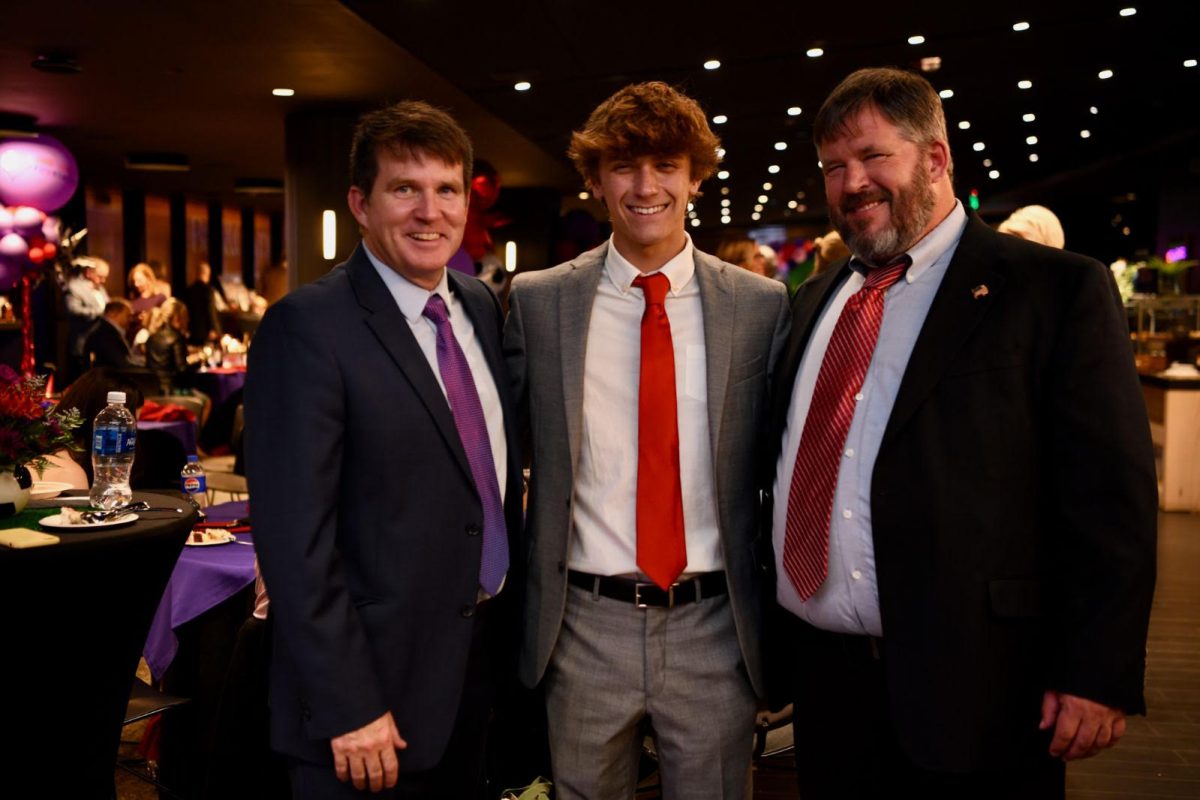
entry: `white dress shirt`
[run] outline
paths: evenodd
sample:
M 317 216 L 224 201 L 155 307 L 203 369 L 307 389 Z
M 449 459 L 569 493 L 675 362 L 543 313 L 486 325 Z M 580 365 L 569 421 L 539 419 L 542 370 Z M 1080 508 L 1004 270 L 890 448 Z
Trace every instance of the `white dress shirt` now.
M 611 240 L 587 330 L 583 393 L 581 450 L 574 481 L 574 531 L 567 561 L 571 569 L 601 575 L 637 575 L 636 535 L 639 381 L 641 350 L 641 321 L 645 307 L 642 290 L 631 284 L 642 273 L 621 255 Z M 704 322 L 690 236 L 682 250 L 659 270 L 671 284 L 664 303 L 671 329 L 674 355 L 681 484 L 686 537 L 687 575 L 724 569 L 715 503 L 708 417 Z
M 469 317 L 462 304 L 449 289 L 445 269 L 436 288 L 431 292 L 412 283 L 377 259 L 363 242 L 363 249 L 390 292 L 408 323 L 443 393 L 446 391 L 438 364 L 436 351 L 437 331 L 435 323 L 422 315 L 431 294 L 440 294 L 445 303 L 453 332 L 467 360 L 484 413 L 502 504 L 505 496 L 507 473 L 507 449 L 503 413 L 495 380 Z
M 808 342 L 795 380 L 774 485 L 773 540 L 777 574 L 777 600 L 782 606 L 817 628 L 843 633 L 882 636 L 871 522 L 871 481 L 875 460 L 912 350 L 968 219 L 959 202 L 948 216 L 907 252 L 913 261 L 905 276 L 887 291 L 883 317 L 875 349 L 860 392 L 844 446 L 833 501 L 830 525 L 828 572 L 825 582 L 808 601 L 801 601 L 782 564 L 788 499 L 798 449 L 818 376 L 830 339 L 847 299 L 861 288 L 866 278 L 854 270 L 826 306 Z

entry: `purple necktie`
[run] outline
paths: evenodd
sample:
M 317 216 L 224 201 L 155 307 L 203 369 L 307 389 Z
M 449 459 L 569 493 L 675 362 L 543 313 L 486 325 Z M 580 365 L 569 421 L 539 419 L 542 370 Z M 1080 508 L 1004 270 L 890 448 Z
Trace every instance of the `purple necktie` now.
M 482 554 L 479 579 L 481 587 L 490 595 L 498 594 L 509 564 L 505 520 L 485 417 L 475 383 L 466 358 L 453 333 L 445 303 L 440 295 L 432 293 L 422 314 L 435 323 L 437 330 L 437 361 L 449 403 L 483 508 Z

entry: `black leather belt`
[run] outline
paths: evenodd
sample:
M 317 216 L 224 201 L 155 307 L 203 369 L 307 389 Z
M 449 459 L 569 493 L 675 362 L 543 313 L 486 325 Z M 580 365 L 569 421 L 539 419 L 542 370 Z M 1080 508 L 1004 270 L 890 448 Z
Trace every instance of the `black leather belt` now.
M 604 597 L 633 604 L 640 608 L 653 607 L 669 608 L 724 594 L 728 592 L 725 572 L 709 572 L 674 584 L 665 590 L 652 583 L 645 583 L 618 577 L 599 576 L 572 570 L 568 572 L 568 582 L 572 585 L 598 594 Z

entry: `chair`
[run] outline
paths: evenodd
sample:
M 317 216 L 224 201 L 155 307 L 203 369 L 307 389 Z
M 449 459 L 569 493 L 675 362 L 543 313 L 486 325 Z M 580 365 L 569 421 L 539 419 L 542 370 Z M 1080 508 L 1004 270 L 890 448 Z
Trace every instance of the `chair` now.
M 144 720 L 189 702 L 188 698 L 179 697 L 166 694 L 136 678 L 134 678 L 123 724 L 125 726 Z M 116 766 L 125 772 L 156 787 L 162 795 L 174 798 L 179 796 L 158 781 L 156 766 L 151 761 L 144 759 L 118 759 Z M 144 769 L 137 769 L 134 765 L 140 762 Z
M 134 471 L 131 482 L 134 489 L 142 490 L 165 489 L 175 492 L 179 490 L 180 473 L 187 462 L 187 456 L 183 444 L 171 433 L 161 430 L 140 430 L 137 435 Z

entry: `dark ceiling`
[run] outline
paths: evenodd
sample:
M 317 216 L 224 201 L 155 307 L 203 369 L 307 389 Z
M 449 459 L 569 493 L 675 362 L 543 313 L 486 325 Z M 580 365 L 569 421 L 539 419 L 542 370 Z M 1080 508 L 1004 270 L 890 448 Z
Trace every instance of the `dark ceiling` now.
M 1142 160 L 1169 147 L 1195 148 L 1200 122 L 1200 69 L 1183 63 L 1200 57 L 1193 14 L 1184 3 L 1141 2 L 848 4 L 762 0 L 740 3 L 519 0 L 508 2 L 438 2 L 434 0 L 182 0 L 172 3 L 116 0 L 17 5 L 6 10 L 0 40 L 0 112 L 28 114 L 76 151 L 88 180 L 229 197 L 236 178 L 283 178 L 284 115 L 317 107 L 362 108 L 411 95 L 452 108 L 510 186 L 552 186 L 571 193 L 581 188 L 563 155 L 569 134 L 605 96 L 630 81 L 661 79 L 681 86 L 726 123 L 713 126 L 724 141 L 729 179 L 712 181 L 696 209 L 706 231 L 719 225 L 719 200 L 729 198 L 733 226 L 748 226 L 759 195 L 767 195 L 761 223 L 822 218 L 822 193 L 810 139 L 811 118 L 827 92 L 852 69 L 869 65 L 916 65 L 922 57 L 941 57 L 941 69 L 927 74 L 937 88 L 954 90 L 946 104 L 960 192 L 977 187 L 986 202 L 1003 204 L 1065 181 L 1085 186 L 1088 173 L 1117 164 L 1135 172 Z M 190 174 L 134 174 L 121 167 L 124 153 L 145 150 L 183 152 L 193 165 Z M 29 68 L 35 55 L 67 54 L 84 68 L 79 75 L 46 75 Z M 294 98 L 271 97 L 277 85 L 296 89 Z M 513 91 L 516 81 L 532 82 L 529 92 Z M 703 69 L 708 59 L 720 59 L 719 70 Z M 805 55 L 813 47 L 824 48 L 820 58 Z

